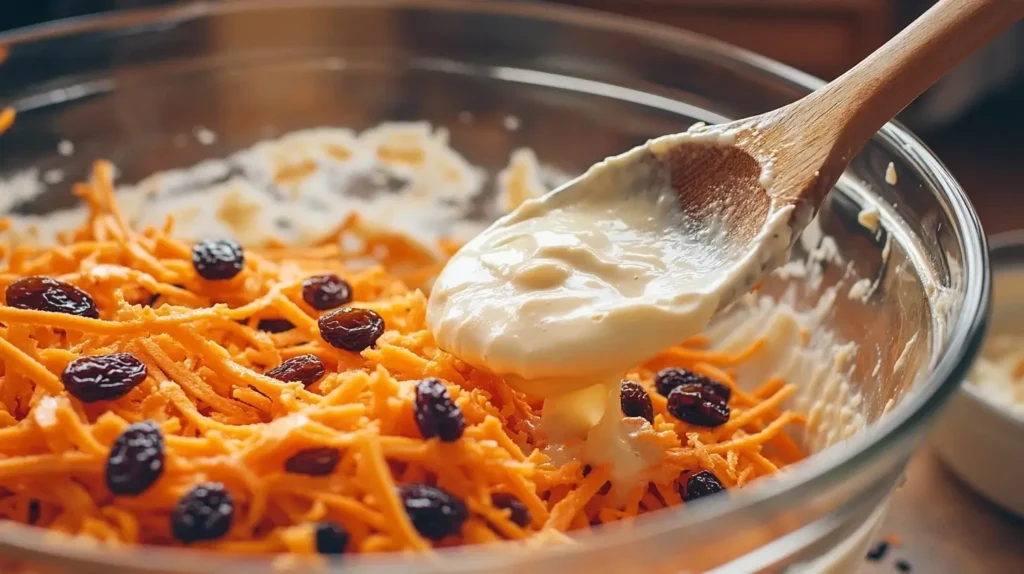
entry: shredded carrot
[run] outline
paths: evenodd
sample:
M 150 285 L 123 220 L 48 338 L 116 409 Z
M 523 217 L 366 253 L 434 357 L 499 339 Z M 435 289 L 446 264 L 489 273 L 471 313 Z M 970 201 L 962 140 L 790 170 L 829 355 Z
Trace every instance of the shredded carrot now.
M 1012 375 L 1016 378 L 1020 378 L 1024 377 L 1024 359 L 1023 361 L 1018 362 L 1013 371 Z
M 13 124 L 15 119 L 16 113 L 14 108 L 8 106 L 1 110 L 0 111 L 0 134 L 2 134 L 8 130 Z
M 88 291 L 98 307 L 99 319 L 0 305 L 0 517 L 107 543 L 176 545 L 168 517 L 178 501 L 195 483 L 221 481 L 236 501 L 232 527 L 225 536 L 199 545 L 224 552 L 315 554 L 314 523 L 332 520 L 350 533 L 350 552 L 428 551 L 435 547 L 506 540 L 558 540 L 553 533 L 580 529 L 683 503 L 680 489 L 691 472 L 711 470 L 727 488 L 738 488 L 802 457 L 786 426 L 802 424 L 803 417 L 785 409 L 796 387 L 779 378 L 766 379 L 758 390 L 742 389 L 730 369 L 749 360 L 765 343 L 760 339 L 735 354 L 715 351 L 706 336 L 691 337 L 626 375 L 651 390 L 655 423 L 644 427 L 646 440 L 664 450 L 664 459 L 636 484 L 613 484 L 614 469 L 606 465 L 588 468 L 580 460 L 558 465 L 547 454 L 539 400 L 517 392 L 498 378 L 437 349 L 425 323 L 426 296 L 415 287 L 427 283 L 444 263 L 398 233 L 382 231 L 352 216 L 316 245 L 302 248 L 277 244 L 246 247 L 246 267 L 236 279 L 214 282 L 200 278 L 191 266 L 191 245 L 173 237 L 173 217 L 158 228 L 135 229 L 116 205 L 111 164 L 98 161 L 89 180 L 74 187 L 89 209 L 88 219 L 59 246 L 12 248 L 0 270 L 0 288 L 28 275 L 46 275 Z M 374 346 L 358 354 L 334 348 L 319 335 L 317 312 L 304 301 L 297 272 L 336 273 L 352 285 L 355 306 L 376 310 L 388 328 Z M 111 444 L 132 422 L 155 420 L 165 435 L 166 465 L 161 477 L 138 496 L 114 496 L 103 477 Z M 657 369 L 686 367 L 731 387 L 731 419 L 715 429 L 690 425 L 674 418 L 652 384 Z M 119 399 L 84 404 L 65 390 L 60 373 L 76 357 L 129 352 L 147 366 L 147 379 Z M 468 516 L 459 532 L 438 541 L 418 531 L 397 492 L 412 481 L 439 487 L 464 503 Z M 442 378 L 468 425 L 455 444 L 422 439 L 412 412 L 416 381 L 429 377 Z M 312 353 L 324 363 L 326 375 L 311 387 L 279 381 L 264 374 L 287 358 Z M 286 471 L 285 460 L 309 447 L 337 450 L 339 463 L 328 476 L 309 476 Z M 521 501 L 529 516 L 524 524 L 491 498 L 501 492 Z M 260 320 L 285 319 L 294 327 L 278 334 L 260 331 Z M 384 246 L 378 267 L 348 266 Z M 342 238 L 353 234 L 363 241 L 361 251 L 342 250 Z M 13 110 L 0 113 L 0 131 L 13 120 Z M 455 253 L 450 241 L 441 252 Z

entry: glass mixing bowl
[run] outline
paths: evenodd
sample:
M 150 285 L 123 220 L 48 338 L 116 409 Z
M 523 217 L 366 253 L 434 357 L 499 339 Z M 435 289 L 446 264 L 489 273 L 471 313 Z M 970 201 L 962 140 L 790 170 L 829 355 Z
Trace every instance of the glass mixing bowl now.
M 546 166 L 571 174 L 654 136 L 682 131 L 696 121 L 714 122 L 759 113 L 790 102 L 821 82 L 775 62 L 691 33 L 628 19 L 536 4 L 393 0 L 212 2 L 73 20 L 2 35 L 10 54 L 0 68 L 0 104 L 16 107 L 19 120 L 0 140 L 0 159 L 6 179 L 2 209 L 20 214 L 46 214 L 75 203 L 69 182 L 82 179 L 91 160 L 107 157 L 119 167 L 121 182 L 134 182 L 150 173 L 225 155 L 273 135 L 316 126 L 371 127 L 385 120 L 425 120 L 448 129 L 452 146 L 487 173 L 484 194 L 514 148 L 531 147 Z M 546 572 L 815 571 L 853 567 L 907 461 L 940 405 L 960 382 L 977 349 L 985 321 L 989 284 L 984 237 L 973 209 L 947 170 L 917 139 L 897 125 L 887 125 L 853 163 L 794 252 L 794 261 L 815 260 L 823 264 L 816 282 L 778 272 L 761 292 L 779 297 L 787 288 L 803 310 L 835 295 L 824 313 L 824 329 L 857 346 L 844 393 L 860 393 L 841 415 L 860 415 L 870 423 L 849 439 L 823 449 L 776 480 L 762 480 L 729 496 L 680 511 L 664 511 L 580 537 L 577 544 L 524 550 L 502 546 L 443 551 L 433 558 L 351 556 L 330 566 L 338 571 L 381 572 Z M 52 538 L 30 527 L 4 523 L 0 532 L 0 557 L 9 572 L 270 572 L 276 568 L 272 560 L 165 549 L 101 548 Z M 27 201 L 12 190 L 29 169 L 64 175 Z M 863 209 L 879 211 L 882 229 L 876 233 L 857 221 Z M 875 285 L 867 297 L 849 297 L 849 289 L 862 278 Z M 183 138 L 201 127 L 216 133 L 216 141 Z M 60 140 L 75 142 L 72 156 L 57 152 Z M 885 182 L 890 161 L 898 174 L 898 184 Z M 487 210 L 470 210 L 466 217 L 488 218 Z M 508 117 L 518 119 L 518 129 L 507 129 Z

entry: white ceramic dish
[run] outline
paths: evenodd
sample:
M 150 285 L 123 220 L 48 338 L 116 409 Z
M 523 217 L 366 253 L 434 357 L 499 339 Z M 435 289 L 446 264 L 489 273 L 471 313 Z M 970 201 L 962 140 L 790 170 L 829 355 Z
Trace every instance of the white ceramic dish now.
M 981 388 L 969 377 L 970 382 L 965 382 L 938 421 L 932 440 L 935 450 L 944 463 L 969 486 L 988 499 L 1011 512 L 1024 517 L 1024 417 L 1019 409 L 1015 412 L 1000 398 Z M 993 286 L 990 331 L 980 356 L 985 357 L 990 337 L 1001 334 L 1024 335 L 1024 230 L 990 237 Z M 970 376 L 979 376 L 977 370 Z

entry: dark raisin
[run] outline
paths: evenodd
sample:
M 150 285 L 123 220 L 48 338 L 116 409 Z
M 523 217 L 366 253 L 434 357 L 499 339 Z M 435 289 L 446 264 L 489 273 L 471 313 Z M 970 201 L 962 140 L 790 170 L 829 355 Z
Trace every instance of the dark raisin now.
M 908 561 L 904 560 L 898 560 L 896 563 L 896 568 L 901 572 L 908 573 L 912 571 L 912 566 Z
M 200 541 L 217 539 L 225 535 L 228 531 L 233 520 L 234 510 L 234 499 L 221 483 L 214 482 L 196 485 L 179 500 L 171 515 L 171 527 L 174 538 L 185 544 Z
M 525 527 L 530 524 L 532 520 L 528 509 L 517 497 L 509 493 L 498 492 L 492 495 L 492 503 L 496 508 L 510 510 L 510 517 L 511 521 L 521 527 Z
M 319 317 L 318 324 L 321 336 L 326 342 L 337 348 L 354 352 L 359 352 L 374 345 L 385 329 L 384 321 L 376 312 L 367 309 L 353 308 L 342 308 Z
M 324 476 L 329 475 L 333 472 L 340 460 L 341 454 L 338 450 L 330 447 L 316 447 L 299 451 L 285 461 L 284 467 L 287 472 L 312 476 Z
M 655 387 L 660 394 L 667 397 L 673 390 L 684 385 L 699 385 L 720 396 L 727 402 L 731 397 L 731 389 L 725 385 L 700 374 L 689 371 L 685 369 L 672 367 L 661 370 L 655 377 Z
M 627 417 L 641 417 L 653 425 L 654 419 L 654 413 L 651 399 L 647 391 L 643 386 L 636 382 L 628 380 L 622 380 L 620 387 L 620 403 L 623 414 Z
M 723 424 L 729 420 L 730 414 L 730 409 L 725 399 L 703 386 L 693 385 L 685 385 L 675 389 L 668 395 L 667 406 L 668 412 L 677 418 L 690 424 L 708 427 L 715 427 Z
M 278 366 L 265 373 L 268 377 L 284 382 L 299 382 L 307 387 L 318 381 L 325 373 L 325 366 L 319 358 L 311 354 L 306 354 L 291 358 L 283 362 Z
M 31 525 L 35 524 L 39 521 L 41 513 L 41 505 L 38 499 L 31 499 L 28 505 L 27 510 L 26 522 Z
M 257 329 L 271 333 L 282 333 L 294 329 L 296 325 L 285 319 L 260 319 L 257 324 Z
M 200 241 L 192 246 L 192 259 L 193 265 L 198 275 L 207 280 L 225 280 L 232 279 L 241 272 L 244 267 L 245 261 L 243 249 L 236 241 L 226 239 Z
M 324 521 L 316 524 L 314 528 L 315 541 L 317 551 L 322 554 L 330 555 L 343 554 L 349 541 L 349 534 L 342 526 L 330 521 Z
M 107 460 L 105 476 L 107 488 L 115 495 L 136 495 L 145 491 L 161 476 L 164 468 L 165 445 L 161 429 L 154 421 L 148 420 L 130 425 L 117 437 L 112 446 Z
M 887 553 L 889 549 L 889 543 L 885 541 L 880 541 L 868 551 L 866 558 L 871 561 L 881 561 Z
M 62 373 L 62 381 L 66 390 L 74 397 L 85 403 L 116 399 L 126 394 L 145 379 L 147 375 L 147 366 L 128 352 L 111 354 L 81 357 L 70 362 Z
M 313 276 L 305 280 L 302 285 L 302 296 L 304 301 L 316 310 L 324 311 L 336 308 L 351 302 L 352 298 L 351 286 L 343 279 L 333 274 Z
M 445 442 L 452 442 L 458 440 L 462 435 L 465 428 L 465 420 L 462 411 L 453 401 L 444 382 L 434 378 L 429 378 L 417 382 L 414 409 L 414 414 L 417 425 L 423 437 L 427 439 L 436 437 Z
M 411 484 L 403 486 L 399 489 L 399 494 L 406 512 L 414 526 L 420 534 L 434 541 L 438 541 L 449 535 L 460 533 L 462 525 L 468 517 L 468 512 L 464 503 L 442 489 L 422 484 Z
M 100 316 L 94 300 L 89 294 L 70 284 L 47 277 L 37 276 L 31 276 L 16 280 L 6 287 L 6 302 L 8 306 L 20 309 L 35 310 L 67 314 L 96 319 Z
M 714 474 L 708 471 L 702 470 L 690 476 L 687 480 L 684 487 L 680 493 L 684 501 L 688 502 L 718 493 L 726 489 L 723 486 Z

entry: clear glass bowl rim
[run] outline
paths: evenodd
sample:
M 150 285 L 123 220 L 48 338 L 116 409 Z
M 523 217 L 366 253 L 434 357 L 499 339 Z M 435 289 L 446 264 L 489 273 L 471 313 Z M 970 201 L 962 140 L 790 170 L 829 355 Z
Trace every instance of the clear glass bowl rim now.
M 975 210 L 954 177 L 923 143 L 897 122 L 888 123 L 876 136 L 922 170 L 931 185 L 945 193 L 964 253 L 964 300 L 958 317 L 952 324 L 949 341 L 931 371 L 893 411 L 846 442 L 843 449 L 829 449 L 808 459 L 785 480 L 756 482 L 728 500 L 709 501 L 680 512 L 664 511 L 642 516 L 629 529 L 611 529 L 584 537 L 580 544 L 531 548 L 527 556 L 516 555 L 516 564 L 556 561 L 595 548 L 626 547 L 671 531 L 679 531 L 712 521 L 725 521 L 741 513 L 764 512 L 795 505 L 811 491 L 818 492 L 840 482 L 844 475 L 881 456 L 887 448 L 918 437 L 938 409 L 959 386 L 980 348 L 985 331 L 990 301 L 989 256 L 985 236 Z M 779 79 L 799 91 L 809 92 L 825 84 L 822 80 L 763 56 L 699 34 L 661 24 L 575 7 L 530 2 L 462 0 L 236 0 L 224 3 L 199 1 L 176 6 L 119 11 L 70 18 L 0 33 L 0 45 L 8 46 L 99 31 L 169 24 L 248 11 L 321 7 L 402 9 L 409 8 L 513 15 L 567 25 L 628 34 L 701 53 L 701 57 Z M 121 550 L 52 543 L 38 529 L 7 523 L 0 531 L 0 544 L 40 556 L 145 570 L 157 564 L 173 569 L 201 566 L 203 571 L 263 563 L 267 560 L 153 547 Z M 460 572 L 508 564 L 509 554 L 473 546 L 437 552 L 446 559 L 444 565 Z M 339 572 L 355 566 L 361 571 L 408 571 L 409 562 L 393 558 L 348 556 L 329 570 Z

